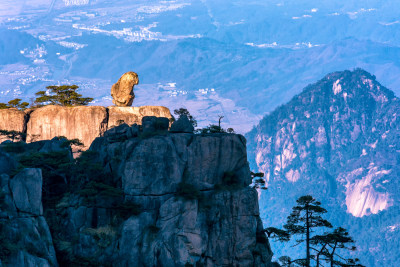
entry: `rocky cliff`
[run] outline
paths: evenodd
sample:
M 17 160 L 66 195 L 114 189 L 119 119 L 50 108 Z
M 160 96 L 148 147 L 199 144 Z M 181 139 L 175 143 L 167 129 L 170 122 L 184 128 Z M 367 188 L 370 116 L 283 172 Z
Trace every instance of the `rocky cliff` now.
M 390 252 L 395 250 L 400 239 L 399 217 L 400 185 L 398 178 L 400 174 L 400 119 L 400 102 L 394 93 L 377 82 L 373 75 L 359 69 L 354 71 L 337 72 L 328 75 L 318 82 L 307 87 L 289 102 L 265 117 L 260 123 L 248 136 L 250 161 L 261 171 L 265 172 L 269 185 L 269 190 L 262 195 L 260 200 L 262 213 L 266 215 L 264 222 L 268 225 L 281 227 L 285 218 L 300 195 L 311 194 L 318 199 L 328 208 L 330 219 L 334 224 L 347 227 L 355 238 L 360 249 L 359 256 L 368 267 L 383 263 L 387 266 L 394 266 L 398 256 Z
M 11 262 L 19 257 L 21 249 L 35 257 L 29 262 L 29 266 L 148 266 L 275 266 L 271 263 L 272 253 L 259 214 L 257 191 L 248 186 L 251 180 L 246 151 L 246 141 L 243 136 L 234 134 L 210 134 L 176 133 L 168 132 L 169 120 L 165 118 L 145 117 L 141 126 L 123 124 L 107 131 L 93 142 L 89 150 L 85 152 L 76 160 L 72 160 L 70 149 L 62 145 L 65 140 L 56 138 L 50 141 L 41 141 L 28 144 L 6 143 L 0 146 L 1 155 L 19 168 L 12 170 L 5 167 L 0 172 L 7 172 L 2 177 L 3 190 L 7 195 L 9 188 L 21 196 L 20 207 L 39 216 L 44 213 L 43 229 L 36 234 L 38 240 L 31 240 L 33 244 L 46 246 L 46 253 L 41 254 L 37 251 L 30 252 L 25 248 L 24 236 L 13 236 L 13 242 L 21 243 L 21 248 L 11 248 L 7 255 L 1 255 L 2 262 Z M 43 210 L 38 195 L 32 197 L 32 193 L 24 193 L 27 189 L 40 193 L 40 168 L 43 172 Z M 9 225 L 14 225 L 8 215 L 1 218 Z M 45 221 L 49 225 L 51 237 L 45 227 Z M 28 224 L 28 232 L 37 228 Z M 58 261 L 54 260 L 53 244 Z M 17 266 L 28 266 L 24 261 Z M 32 170 L 25 167 L 37 167 Z M 28 176 L 36 179 L 23 178 Z
M 26 133 L 26 141 L 29 142 L 41 140 L 49 140 L 58 136 L 64 136 L 70 139 L 78 139 L 84 144 L 87 149 L 96 137 L 101 136 L 106 130 L 123 122 L 130 124 L 141 124 L 141 121 L 144 116 L 151 116 L 172 118 L 169 109 L 161 106 L 123 107 L 111 107 L 107 108 L 99 106 L 90 106 L 66 107 L 49 105 L 44 107 L 33 110 L 28 110 L 25 112 L 14 109 L 4 109 L 0 110 L 0 130 L 16 131 Z M 0 142 L 7 139 L 0 136 Z

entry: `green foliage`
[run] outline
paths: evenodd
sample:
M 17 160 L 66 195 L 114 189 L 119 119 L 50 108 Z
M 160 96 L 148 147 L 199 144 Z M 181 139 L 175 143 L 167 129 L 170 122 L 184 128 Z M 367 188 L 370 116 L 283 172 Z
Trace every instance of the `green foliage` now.
M 178 116 L 179 119 L 182 116 L 186 116 L 191 123 L 192 123 L 193 127 L 197 127 L 197 120 L 191 115 L 187 109 L 184 108 L 174 109 L 174 114 Z
M 10 153 L 15 153 L 17 154 L 22 153 L 26 151 L 26 144 L 22 142 L 11 142 L 13 143 L 8 143 L 0 145 L 0 148 L 4 151 Z
M 263 178 L 264 177 L 264 173 L 260 172 L 261 173 L 257 173 L 251 172 L 251 176 L 253 181 L 253 184 L 251 186 L 252 188 L 264 190 L 267 189 L 265 181 Z
M 139 138 L 143 139 L 147 139 L 157 136 L 165 136 L 167 133 L 168 132 L 163 130 L 159 131 L 161 130 L 155 130 L 157 131 L 149 132 L 142 132 L 139 134 Z
M 106 248 L 110 246 L 117 237 L 117 233 L 116 229 L 111 226 L 102 226 L 104 227 L 94 228 L 87 228 L 82 231 L 85 234 L 87 234 L 91 236 L 97 241 L 97 245 L 102 248 Z
M 57 138 L 64 141 L 62 145 L 61 146 L 65 148 L 68 147 L 75 146 L 79 147 L 83 147 L 85 145 L 77 138 L 73 139 L 69 139 L 64 136 L 58 136 Z
M 226 133 L 226 131 L 224 129 L 217 125 L 210 125 L 201 129 L 196 129 L 196 133 L 204 134 L 221 133 Z
M 14 142 L 16 140 L 17 140 L 21 141 L 26 139 L 26 133 L 21 132 L 13 130 L 0 130 L 0 135 L 3 136 L 4 136 L 10 139 Z
M 90 181 L 84 188 L 78 191 L 78 195 L 79 194 L 84 197 L 90 198 L 102 196 L 115 197 L 123 197 L 123 193 L 122 189 L 111 186 L 100 182 Z
M 269 227 L 263 230 L 267 234 L 268 238 L 276 239 L 279 241 L 286 242 L 290 240 L 290 234 L 284 230 L 279 229 L 274 227 Z
M 7 104 L 3 103 L 0 103 L 0 109 L 15 108 L 19 110 L 25 110 L 29 105 L 30 104 L 26 102 L 22 102 L 21 103 L 22 99 L 16 98 L 17 99 L 10 100 Z
M 341 227 L 337 228 L 332 232 L 327 232 L 321 235 L 315 234 L 317 228 L 332 228 L 332 224 L 321 216 L 328 212 L 322 207 L 320 202 L 316 200 L 310 195 L 300 197 L 297 201 L 297 205 L 292 208 L 292 213 L 287 217 L 287 222 L 284 226 L 285 230 L 280 229 L 273 227 L 269 227 L 264 230 L 270 238 L 277 239 L 278 241 L 285 242 L 289 241 L 292 235 L 300 236 L 296 241 L 298 245 L 304 243 L 306 244 L 306 257 L 294 260 L 285 256 L 280 258 L 280 261 L 283 266 L 303 266 L 310 267 L 312 261 L 319 267 L 322 261 L 329 263 L 333 266 L 351 266 L 364 267 L 360 264 L 358 259 L 347 259 L 339 255 L 339 250 L 346 250 L 353 251 L 357 248 L 354 246 L 349 246 L 355 242 L 349 235 L 346 229 Z
M 82 97 L 82 95 L 76 92 L 79 87 L 76 85 L 63 85 L 59 86 L 47 86 L 46 88 L 49 92 L 44 91 L 40 91 L 35 94 L 37 97 L 34 102 L 37 107 L 43 106 L 47 104 L 66 106 L 84 106 L 89 104 L 94 99 L 87 97 Z
M 200 195 L 200 191 L 194 186 L 190 184 L 182 182 L 178 184 L 177 189 L 176 196 L 179 197 L 189 200 L 199 199 Z

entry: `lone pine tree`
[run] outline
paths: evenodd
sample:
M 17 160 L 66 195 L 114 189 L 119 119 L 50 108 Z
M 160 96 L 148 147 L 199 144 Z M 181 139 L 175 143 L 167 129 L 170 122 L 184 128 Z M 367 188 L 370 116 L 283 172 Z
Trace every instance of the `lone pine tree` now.
M 296 240 L 295 246 L 304 243 L 306 248 L 305 254 L 305 258 L 292 260 L 290 257 L 284 256 L 279 259 L 284 266 L 300 266 L 311 267 L 311 260 L 316 261 L 316 266 L 320 267 L 322 261 L 330 263 L 330 266 L 353 266 L 362 267 L 358 259 L 345 258 L 339 254 L 339 250 L 346 250 L 353 251 L 357 248 L 351 245 L 354 241 L 345 229 L 340 227 L 331 232 L 326 232 L 321 235 L 314 234 L 318 228 L 324 229 L 328 228 L 332 228 L 332 224 L 321 216 L 328 211 L 321 206 L 321 203 L 309 195 L 300 197 L 297 201 L 297 205 L 292 208 L 292 212 L 288 217 L 284 229 L 280 229 L 273 227 L 269 227 L 264 230 L 270 238 L 283 242 L 289 241 L 293 235 L 299 236 Z M 321 229 L 319 232 L 323 232 Z

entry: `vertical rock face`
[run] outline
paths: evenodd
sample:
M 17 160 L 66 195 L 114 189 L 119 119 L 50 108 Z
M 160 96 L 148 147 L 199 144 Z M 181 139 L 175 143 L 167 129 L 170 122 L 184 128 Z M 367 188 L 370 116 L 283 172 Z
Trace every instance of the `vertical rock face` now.
M 52 239 L 47 223 L 43 216 L 42 211 L 41 193 L 42 191 L 42 174 L 40 169 L 25 169 L 12 179 L 6 174 L 0 174 L 0 245 L 1 249 L 0 256 L 1 263 L 5 264 L 5 266 L 30 266 L 34 267 L 49 266 L 58 266 L 55 251 L 53 246 Z
M 27 125 L 27 143 L 34 140 L 48 140 L 58 136 L 64 136 L 69 139 L 73 139 L 77 138 L 83 142 L 88 147 L 94 139 L 102 134 L 107 128 L 107 120 L 108 116 L 106 108 L 97 106 L 66 107 L 49 105 L 35 110 L 31 114 L 30 119 Z
M 138 85 L 139 81 L 138 75 L 134 72 L 128 72 L 124 74 L 123 74 L 116 84 L 114 84 L 111 89 L 111 95 L 113 98 L 113 103 L 117 106 L 125 107 L 130 106 L 132 105 L 134 97 L 135 97 L 133 91 L 134 85 Z
M 93 142 L 89 151 L 84 152 L 75 162 L 71 156 L 71 150 L 61 144 L 66 140 L 55 138 L 50 141 L 0 145 L 0 156 L 4 159 L 18 161 L 14 166 L 32 164 L 29 157 L 44 169 L 26 168 L 11 178 L 7 173 L 0 173 L 0 248 L 0 261 L 11 266 L 147 266 L 211 266 L 276 266 L 271 263 L 272 253 L 259 214 L 257 190 L 249 187 L 251 179 L 246 153 L 246 141 L 243 136 L 232 134 L 218 134 L 196 135 L 192 133 L 168 133 L 169 119 L 153 117 L 143 117 L 142 126 L 122 124 L 107 131 Z M 10 172 L 9 168 L 0 167 L 0 171 Z M 44 201 L 42 205 L 42 190 Z
M 136 266 L 273 266 L 271 262 L 272 253 L 259 216 L 257 191 L 247 186 L 251 183 L 249 167 L 247 162 L 245 140 L 243 136 L 231 134 L 199 135 L 183 133 L 172 134 L 167 132 L 151 135 L 147 132 L 139 132 L 137 137 L 132 137 L 132 132 L 137 132 L 136 125 L 130 127 L 121 125 L 95 140 L 90 149 L 90 153 L 97 155 L 97 160 L 110 175 L 115 184 L 120 185 L 124 203 L 132 209 L 121 219 L 120 215 L 113 215 L 121 206 L 112 206 L 113 200 L 101 197 L 101 191 L 97 194 L 96 205 L 85 206 L 78 196 L 67 196 L 60 205 L 67 207 L 62 212 L 64 220 L 59 222 L 63 242 L 71 242 L 72 236 L 80 241 L 72 247 L 74 254 L 66 260 L 87 259 L 93 263 L 107 263 L 111 265 Z M 102 242 L 108 242 L 106 248 Z
M 168 108 L 160 106 L 122 107 L 111 107 L 107 108 L 98 106 L 90 106 L 68 107 L 49 105 L 26 113 L 15 109 L 6 109 L 0 110 L 0 130 L 4 130 L 22 132 L 27 134 L 27 142 L 32 142 L 40 140 L 49 140 L 58 136 L 64 136 L 69 139 L 78 139 L 88 148 L 94 139 L 102 135 L 105 131 L 122 123 L 141 125 L 142 118 L 146 116 L 164 117 L 169 119 L 173 118 Z M 0 136 L 0 142 L 7 139 L 4 137 Z
M 26 132 L 26 123 L 28 115 L 23 111 L 20 111 L 16 109 L 11 108 L 9 109 L 0 109 L 0 130 L 14 131 L 21 132 Z M 4 136 L 0 136 L 0 143 L 6 139 Z

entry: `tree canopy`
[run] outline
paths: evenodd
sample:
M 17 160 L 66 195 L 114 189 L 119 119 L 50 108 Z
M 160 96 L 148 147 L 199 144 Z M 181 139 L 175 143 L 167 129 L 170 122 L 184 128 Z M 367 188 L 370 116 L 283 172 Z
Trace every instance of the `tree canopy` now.
M 88 105 L 94 99 L 89 97 L 82 97 L 82 95 L 76 92 L 79 87 L 76 85 L 63 85 L 59 86 L 47 86 L 46 88 L 49 92 L 44 91 L 40 91 L 35 94 L 37 97 L 34 102 L 36 106 L 42 106 L 48 104 L 66 106 L 77 106 Z
M 189 120 L 192 123 L 193 127 L 197 127 L 197 121 L 190 113 L 187 109 L 184 108 L 174 109 L 174 114 L 178 116 L 179 119 L 182 116 L 186 116 Z
M 22 99 L 18 98 L 8 101 L 8 103 L 0 103 L 0 109 L 15 108 L 19 110 L 25 110 L 29 105 L 30 104 L 26 102 L 22 102 Z
M 331 223 L 321 216 L 328 211 L 321 206 L 321 203 L 308 194 L 297 199 L 297 205 L 292 208 L 292 212 L 287 219 L 287 223 L 283 226 L 284 230 L 273 227 L 269 227 L 264 230 L 267 234 L 269 238 L 288 243 L 293 235 L 297 236 L 295 246 L 305 243 L 305 257 L 293 260 L 289 257 L 285 256 L 281 257 L 280 260 L 283 266 L 303 266 L 307 267 L 314 266 L 323 266 L 322 262 L 328 263 L 331 267 L 336 266 L 346 267 L 351 266 L 363 267 L 360 263 L 359 259 L 346 258 L 339 253 L 343 250 L 353 251 L 356 250 L 353 239 L 349 235 L 346 229 L 339 227 L 330 232 L 322 231 L 333 227 Z

